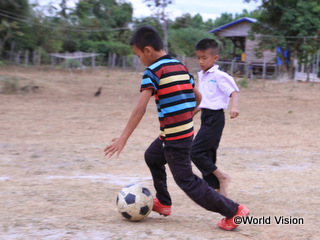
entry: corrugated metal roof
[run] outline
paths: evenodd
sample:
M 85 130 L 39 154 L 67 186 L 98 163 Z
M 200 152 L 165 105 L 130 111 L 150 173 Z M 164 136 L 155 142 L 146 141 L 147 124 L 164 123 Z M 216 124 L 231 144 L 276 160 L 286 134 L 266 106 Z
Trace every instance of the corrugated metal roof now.
M 225 29 L 229 27 L 237 24 L 243 22 L 248 22 L 252 23 L 257 22 L 257 20 L 253 18 L 246 17 L 242 17 L 244 18 L 241 18 L 227 24 L 221 26 L 210 31 L 208 32 L 210 33 L 214 33 L 221 30 Z

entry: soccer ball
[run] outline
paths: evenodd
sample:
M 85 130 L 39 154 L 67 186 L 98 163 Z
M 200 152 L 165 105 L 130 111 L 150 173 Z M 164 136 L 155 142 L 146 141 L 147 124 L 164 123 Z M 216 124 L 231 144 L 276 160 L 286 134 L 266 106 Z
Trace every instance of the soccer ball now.
M 145 187 L 138 184 L 132 184 L 122 188 L 117 197 L 116 203 L 119 213 L 125 218 L 131 221 L 138 221 L 148 216 L 152 209 L 153 205 L 153 199 L 152 195 L 149 190 Z

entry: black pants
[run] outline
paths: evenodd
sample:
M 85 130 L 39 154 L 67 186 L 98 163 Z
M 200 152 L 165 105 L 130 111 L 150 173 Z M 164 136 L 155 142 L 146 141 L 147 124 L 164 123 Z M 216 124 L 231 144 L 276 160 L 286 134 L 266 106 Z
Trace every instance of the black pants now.
M 191 149 L 191 161 L 195 164 L 202 174 L 204 179 L 207 181 L 210 186 L 216 189 L 219 189 L 219 182 L 215 175 L 212 172 L 216 170 L 217 168 L 216 164 L 217 152 L 225 123 L 225 116 L 223 110 L 216 110 L 202 109 L 201 114 L 201 126 L 193 142 Z
M 208 185 L 208 183 L 193 173 L 190 157 L 189 158 L 190 151 L 189 147 L 183 148 L 177 148 L 170 146 L 166 146 L 165 142 L 157 138 L 148 148 L 145 153 L 145 160 L 151 172 L 153 179 L 156 192 L 156 196 L 162 205 L 170 205 L 172 204 L 170 195 L 167 188 L 167 177 L 165 165 L 168 164 L 174 179 L 178 186 L 195 202 L 204 208 L 210 211 L 217 212 L 229 218 L 233 217 L 236 213 L 238 208 L 238 204 L 227 198 L 221 195 Z

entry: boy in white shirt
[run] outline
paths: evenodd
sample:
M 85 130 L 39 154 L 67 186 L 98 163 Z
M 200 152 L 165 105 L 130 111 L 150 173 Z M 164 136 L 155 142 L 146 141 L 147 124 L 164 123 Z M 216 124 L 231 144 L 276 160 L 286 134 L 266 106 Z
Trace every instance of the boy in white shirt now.
M 230 97 L 232 104 L 230 114 L 232 119 L 237 117 L 239 115 L 238 104 L 238 94 L 239 90 L 233 78 L 226 73 L 219 70 L 219 66 L 215 64 L 219 57 L 218 54 L 218 45 L 216 41 L 212 39 L 204 39 L 196 44 L 196 53 L 198 62 L 200 66 L 201 70 L 198 74 L 199 78 L 199 90 L 202 96 L 201 102 L 194 114 L 201 111 L 201 126 L 193 142 L 191 149 L 191 159 L 201 172 L 203 176 L 210 186 L 216 189 L 221 194 L 227 197 L 227 188 L 232 178 L 217 168 L 216 163 L 217 151 L 225 123 L 225 117 L 224 112 L 228 107 Z

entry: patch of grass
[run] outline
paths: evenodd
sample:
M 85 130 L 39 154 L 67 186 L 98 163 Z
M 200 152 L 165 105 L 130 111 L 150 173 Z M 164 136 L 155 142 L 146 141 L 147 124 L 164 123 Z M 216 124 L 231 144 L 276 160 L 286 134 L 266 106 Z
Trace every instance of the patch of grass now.
M 19 90 L 19 80 L 21 79 L 14 77 L 1 77 L 0 79 L 2 91 L 2 93 L 6 94 L 10 94 L 15 93 Z
M 239 80 L 238 83 L 239 83 L 241 87 L 246 88 L 248 88 L 248 83 L 247 78 L 243 78 Z

